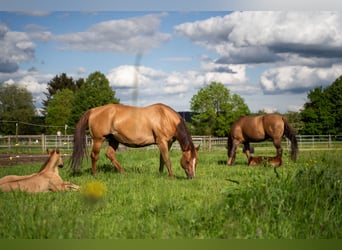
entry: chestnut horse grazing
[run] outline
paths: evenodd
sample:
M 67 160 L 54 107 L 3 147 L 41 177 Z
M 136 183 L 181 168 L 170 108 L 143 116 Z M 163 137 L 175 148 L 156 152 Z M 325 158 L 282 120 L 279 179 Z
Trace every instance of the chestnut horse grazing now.
M 36 193 L 34 192 L 62 191 L 60 190 L 78 190 L 79 186 L 74 184 L 70 182 L 64 182 L 59 175 L 58 168 L 63 166 L 63 161 L 60 153 L 58 149 L 52 151 L 48 151 L 49 155 L 48 159 L 39 172 L 29 175 L 25 176 L 9 175 L 4 177 L 0 179 L 0 190 L 5 191 L 12 191 L 17 190 Z
M 297 156 L 298 148 L 297 143 L 296 134 L 292 127 L 288 123 L 286 119 L 282 116 L 278 114 L 265 114 L 267 115 L 251 116 L 243 116 L 238 119 L 231 127 L 230 132 L 228 136 L 228 157 L 227 164 L 231 165 L 235 162 L 236 151 L 239 144 L 242 143 L 248 159 L 251 157 L 250 150 L 250 142 L 259 142 L 264 141 L 270 138 L 273 140 L 273 143 L 276 149 L 276 158 L 280 160 L 280 165 L 282 162 L 282 149 L 281 145 L 283 134 L 291 141 L 291 159 L 295 161 Z
M 109 104 L 93 108 L 85 112 L 78 122 L 74 134 L 74 143 L 73 152 L 71 158 L 71 166 L 74 173 L 80 172 L 80 169 L 86 148 L 86 138 L 85 131 L 88 126 L 93 141 L 91 154 L 92 164 L 92 174 L 96 175 L 96 163 L 98 159 L 101 146 L 106 139 L 109 144 L 106 155 L 121 174 L 124 171 L 115 156 L 119 143 L 131 147 L 141 147 L 156 144 L 160 151 L 160 161 L 159 172 L 163 171 L 164 163 L 167 167 L 169 176 L 173 176 L 169 154 L 169 150 L 175 140 L 178 140 L 182 150 L 181 165 L 189 179 L 194 178 L 196 166 L 198 160 L 197 153 L 199 146 L 195 148 L 189 131 L 186 126 L 184 119 L 175 111 L 166 105 L 160 104 L 156 104 L 145 107 L 135 107 L 118 104 Z

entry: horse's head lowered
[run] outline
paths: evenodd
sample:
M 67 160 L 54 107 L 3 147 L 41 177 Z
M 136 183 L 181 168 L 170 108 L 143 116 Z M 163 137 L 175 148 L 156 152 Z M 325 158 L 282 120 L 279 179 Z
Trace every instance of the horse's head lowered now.
M 200 146 L 196 147 L 191 147 L 191 149 L 189 150 L 183 151 L 180 163 L 186 174 L 188 179 L 193 179 L 191 178 L 195 177 L 196 166 L 198 161 L 197 153 L 200 147 Z

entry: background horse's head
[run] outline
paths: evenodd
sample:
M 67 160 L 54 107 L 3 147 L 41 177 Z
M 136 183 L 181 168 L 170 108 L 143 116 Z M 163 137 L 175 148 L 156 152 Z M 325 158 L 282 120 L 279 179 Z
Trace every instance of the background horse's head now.
M 199 145 L 197 148 L 193 147 L 189 150 L 183 151 L 180 163 L 186 174 L 188 179 L 192 179 L 195 175 L 196 167 L 198 160 L 197 153 L 200 147 Z

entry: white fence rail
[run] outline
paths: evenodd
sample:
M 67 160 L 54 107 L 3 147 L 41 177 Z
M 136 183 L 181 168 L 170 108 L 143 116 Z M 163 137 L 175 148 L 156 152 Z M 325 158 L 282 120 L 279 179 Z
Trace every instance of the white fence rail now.
M 57 147 L 63 149 L 65 153 L 69 153 L 72 151 L 73 143 L 73 135 L 19 135 L 17 136 L 0 136 L 0 152 L 22 152 L 24 153 L 45 152 L 47 148 L 53 148 Z M 327 149 L 342 148 L 342 135 L 298 135 L 297 137 L 298 145 L 300 150 L 307 149 Z M 201 144 L 201 150 L 207 151 L 218 150 L 226 150 L 227 146 L 227 137 L 193 136 L 193 141 L 196 146 Z M 267 142 L 255 143 L 251 143 L 252 146 L 260 148 L 274 150 L 273 145 L 271 141 L 265 141 Z M 284 138 L 283 143 L 284 148 L 290 148 L 290 142 Z M 173 149 L 176 150 L 180 149 L 179 144 L 174 142 Z M 91 138 L 87 137 L 88 146 L 91 146 Z M 155 148 L 155 146 L 150 146 L 146 148 Z

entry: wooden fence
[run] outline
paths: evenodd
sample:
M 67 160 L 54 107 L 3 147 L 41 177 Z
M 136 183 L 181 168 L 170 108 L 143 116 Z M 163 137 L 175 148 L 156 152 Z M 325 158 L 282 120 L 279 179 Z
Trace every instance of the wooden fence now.
M 14 153 L 18 152 L 23 153 L 40 153 L 45 152 L 47 148 L 55 148 L 57 147 L 61 149 L 66 153 L 70 153 L 72 151 L 73 143 L 73 135 L 18 135 L 16 136 L 0 136 L 0 152 L 5 153 Z M 329 149 L 342 148 L 342 135 L 298 135 L 297 137 L 298 145 L 300 150 L 321 149 Z M 207 151 L 218 150 L 227 150 L 227 137 L 193 136 L 193 141 L 196 146 L 201 144 L 201 150 Z M 265 141 L 267 142 L 255 143 L 251 143 L 252 146 L 260 148 L 264 150 L 275 150 L 271 141 Z M 285 149 L 290 147 L 290 142 L 284 138 L 283 141 L 283 146 Z M 178 143 L 174 143 L 173 148 L 175 150 L 179 150 L 180 148 Z M 91 138 L 87 137 L 88 146 L 91 146 Z M 145 148 L 152 149 L 157 146 L 153 145 Z

